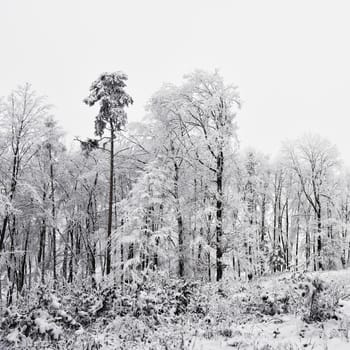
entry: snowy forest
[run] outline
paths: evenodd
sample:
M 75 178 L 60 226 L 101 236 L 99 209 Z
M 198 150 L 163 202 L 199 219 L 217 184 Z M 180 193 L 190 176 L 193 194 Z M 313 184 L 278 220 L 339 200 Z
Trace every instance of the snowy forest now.
M 237 87 L 226 82 L 218 71 L 197 70 L 185 76 L 180 84 L 166 83 L 150 96 L 143 121 L 128 123 L 128 107 L 134 103 L 128 92 L 128 76 L 122 72 L 102 73 L 86 90 L 86 98 L 81 103 L 94 110 L 96 118 L 84 122 L 94 125 L 95 138 L 77 135 L 72 148 L 68 148 L 64 139 L 64 131 L 53 115 L 49 100 L 38 94 L 30 84 L 20 86 L 1 100 L 0 175 L 0 258 L 1 348 L 54 349 L 220 349 L 232 348 L 243 349 L 334 349 L 326 344 L 329 339 L 344 343 L 347 350 L 350 322 L 338 314 L 343 301 L 346 310 L 349 292 L 343 285 L 350 262 L 350 173 L 342 162 L 335 146 L 318 134 L 305 134 L 294 140 L 285 140 L 276 157 L 272 158 L 255 148 L 241 149 L 236 117 L 244 107 Z M 322 337 L 322 347 L 317 347 L 318 336 L 303 343 L 304 336 L 299 335 L 283 344 L 273 342 L 287 339 L 273 322 L 262 334 L 272 333 L 270 338 L 261 336 L 248 344 L 248 335 L 238 328 L 253 317 L 263 322 L 290 315 L 310 326 L 316 322 L 333 322 L 338 336 Z

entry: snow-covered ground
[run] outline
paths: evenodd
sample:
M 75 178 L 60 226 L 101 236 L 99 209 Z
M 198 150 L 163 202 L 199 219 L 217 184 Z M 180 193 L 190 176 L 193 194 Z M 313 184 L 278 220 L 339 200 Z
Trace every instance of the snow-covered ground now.
M 250 350 L 350 350 L 350 270 L 335 271 L 307 274 L 284 273 L 255 279 L 249 282 L 228 279 L 219 283 L 191 285 L 184 281 L 169 281 L 164 285 L 160 281 L 152 282 L 140 293 L 123 295 L 118 293 L 114 286 L 99 293 L 95 292 L 78 290 L 76 297 L 73 291 L 59 290 L 42 294 L 41 301 L 29 315 L 21 308 L 10 310 L 2 320 L 3 330 L 0 326 L 0 347 L 34 349 L 41 349 L 45 344 L 55 349 L 94 350 L 225 350 L 229 349 Z M 116 292 L 114 300 L 111 296 L 110 292 Z
M 301 318 L 291 314 L 266 317 L 262 320 L 254 319 L 243 324 L 233 323 L 230 326 L 232 333 L 229 337 L 217 337 L 213 339 L 206 339 L 198 335 L 192 339 L 189 349 L 196 350 L 222 350 L 235 349 L 270 350 L 274 349 L 283 350 L 309 349 L 318 350 L 350 350 L 350 344 L 350 270 L 343 270 L 341 271 L 332 271 L 313 274 L 313 277 L 318 276 L 323 280 L 341 289 L 343 298 L 339 301 L 339 308 L 337 312 L 337 319 L 331 319 L 324 322 L 316 323 L 307 323 L 301 320 Z M 259 283 L 264 284 L 264 289 L 277 290 L 281 287 L 277 283 L 281 280 L 276 277 L 271 277 L 260 280 Z

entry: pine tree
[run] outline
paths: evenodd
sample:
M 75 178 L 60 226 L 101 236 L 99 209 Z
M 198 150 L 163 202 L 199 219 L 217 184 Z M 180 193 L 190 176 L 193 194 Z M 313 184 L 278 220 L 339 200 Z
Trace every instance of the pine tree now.
M 111 236 L 112 228 L 113 202 L 114 160 L 114 143 L 117 132 L 120 132 L 127 122 L 127 116 L 125 108 L 133 103 L 133 99 L 125 91 L 127 75 L 121 72 L 104 73 L 90 86 L 90 94 L 84 101 L 87 105 L 92 106 L 99 102 L 100 108 L 95 120 L 95 135 L 101 138 L 107 129 L 110 133 L 109 138 L 110 148 L 109 152 L 110 160 L 108 213 L 107 226 L 107 240 L 106 263 L 106 270 L 107 276 L 111 271 Z M 96 140 L 92 140 L 89 144 L 93 143 L 97 145 Z

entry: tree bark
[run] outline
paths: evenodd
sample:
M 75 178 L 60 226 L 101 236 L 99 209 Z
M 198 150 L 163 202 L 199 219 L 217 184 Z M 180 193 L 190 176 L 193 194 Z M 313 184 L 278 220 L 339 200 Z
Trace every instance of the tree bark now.
M 176 203 L 176 217 L 178 232 L 178 274 L 180 278 L 184 277 L 184 234 L 183 221 L 180 209 L 179 192 L 178 184 L 179 180 L 179 169 L 178 165 L 175 160 L 173 163 L 174 165 L 174 195 Z
M 114 128 L 111 120 L 110 125 L 110 136 L 111 140 L 110 141 L 111 145 L 110 150 L 110 167 L 109 190 L 108 212 L 107 233 L 107 239 L 106 260 L 106 274 L 109 275 L 111 271 L 111 238 L 112 228 L 113 206 L 113 195 L 114 189 L 113 185 L 114 173 Z
M 50 165 L 50 175 L 51 197 L 51 212 L 53 224 L 52 229 L 52 239 L 53 261 L 53 277 L 54 281 L 57 281 L 57 260 L 56 233 L 56 209 L 55 196 L 54 175 L 54 171 L 52 155 L 52 147 L 50 143 L 48 146 Z
M 223 194 L 223 186 L 222 179 L 223 181 L 223 176 L 224 156 L 222 148 L 217 156 L 216 173 L 216 183 L 217 187 L 216 200 L 216 280 L 219 281 L 222 279 L 223 273 L 223 265 L 222 261 L 223 251 L 222 245 L 223 225 L 223 204 L 222 200 Z

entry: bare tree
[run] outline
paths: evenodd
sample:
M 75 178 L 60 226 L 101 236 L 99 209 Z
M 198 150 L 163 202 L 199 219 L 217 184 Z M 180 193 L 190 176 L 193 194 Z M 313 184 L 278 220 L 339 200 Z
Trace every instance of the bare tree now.
M 333 172 L 339 163 L 338 154 L 335 147 L 326 140 L 317 135 L 308 135 L 292 143 L 284 145 L 284 152 L 289 165 L 295 173 L 300 181 L 301 189 L 305 197 L 312 208 L 315 216 L 316 222 L 317 239 L 315 251 L 317 251 L 317 263 L 314 269 L 323 269 L 321 258 L 322 246 L 322 221 L 323 205 L 324 199 L 328 197 L 326 190 Z

